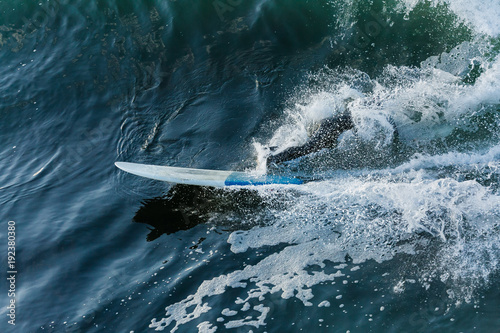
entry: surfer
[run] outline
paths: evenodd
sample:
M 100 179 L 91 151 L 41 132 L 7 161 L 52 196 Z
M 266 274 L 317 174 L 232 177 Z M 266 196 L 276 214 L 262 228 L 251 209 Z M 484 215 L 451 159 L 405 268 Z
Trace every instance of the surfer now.
M 278 164 L 292 160 L 326 148 L 331 148 L 336 147 L 339 136 L 346 131 L 354 128 L 354 124 L 350 113 L 345 113 L 341 115 L 322 120 L 319 127 L 308 141 L 303 146 L 291 147 L 277 154 L 268 156 L 267 161 L 267 165 Z M 397 147 L 399 136 L 396 125 L 392 117 L 388 117 L 388 122 L 393 126 L 393 144 Z
M 319 127 L 308 141 L 304 145 L 296 147 L 291 147 L 275 155 L 270 155 L 267 159 L 267 165 L 278 164 L 298 158 L 320 150 L 326 148 L 331 148 L 336 146 L 339 136 L 344 132 L 353 128 L 354 124 L 349 113 L 334 117 L 322 120 Z

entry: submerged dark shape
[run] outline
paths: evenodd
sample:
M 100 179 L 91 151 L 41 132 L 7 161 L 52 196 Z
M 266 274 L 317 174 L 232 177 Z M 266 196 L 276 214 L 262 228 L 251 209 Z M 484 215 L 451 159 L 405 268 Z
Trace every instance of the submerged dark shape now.
M 255 224 L 257 212 L 263 212 L 262 208 L 267 206 L 256 192 L 248 189 L 230 190 L 208 187 L 185 185 L 174 185 L 165 196 L 144 200 L 133 218 L 133 222 L 148 224 L 151 231 L 147 236 L 147 241 L 152 241 L 164 234 L 172 234 L 182 230 L 187 230 L 204 223 L 212 223 L 229 230 L 245 229 Z M 234 225 L 234 220 L 244 221 Z

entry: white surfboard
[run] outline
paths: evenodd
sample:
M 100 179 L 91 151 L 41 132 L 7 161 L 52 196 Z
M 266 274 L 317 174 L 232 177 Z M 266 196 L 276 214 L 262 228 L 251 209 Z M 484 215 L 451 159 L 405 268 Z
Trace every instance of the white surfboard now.
M 115 164 L 119 169 L 138 176 L 174 183 L 193 185 L 222 187 L 239 185 L 237 186 L 276 184 L 301 184 L 304 182 L 297 178 L 272 175 L 254 175 L 250 173 L 230 171 L 211 170 L 176 167 L 152 165 L 124 162 L 116 162 Z

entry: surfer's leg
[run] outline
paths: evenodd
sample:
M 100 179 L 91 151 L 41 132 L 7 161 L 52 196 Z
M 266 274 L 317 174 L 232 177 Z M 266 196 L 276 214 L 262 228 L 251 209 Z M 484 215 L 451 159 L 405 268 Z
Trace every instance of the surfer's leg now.
M 338 137 L 344 132 L 353 128 L 354 126 L 352 119 L 350 115 L 346 114 L 341 116 L 326 119 L 322 121 L 318 130 L 314 134 L 311 138 L 306 145 L 310 146 L 314 151 L 318 151 L 324 148 L 328 148 L 335 147 L 337 143 Z
M 272 155 L 267 158 L 267 164 L 277 164 L 292 160 L 293 160 L 302 156 L 304 156 L 312 152 L 311 148 L 307 143 L 306 145 L 298 147 L 291 147 L 282 152 L 275 155 Z
M 354 127 L 351 116 L 349 114 L 336 117 L 327 119 L 322 121 L 320 127 L 314 134 L 308 142 L 302 146 L 298 147 L 291 147 L 278 154 L 269 156 L 267 160 L 268 164 L 274 163 L 277 164 L 298 158 L 320 150 L 324 148 L 329 148 L 333 147 L 337 144 L 337 140 L 341 133 Z

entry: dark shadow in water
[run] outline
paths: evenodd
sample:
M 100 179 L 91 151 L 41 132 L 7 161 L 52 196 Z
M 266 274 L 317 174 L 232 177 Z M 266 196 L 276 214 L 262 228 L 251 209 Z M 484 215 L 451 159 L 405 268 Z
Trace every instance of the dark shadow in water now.
M 265 220 L 265 212 L 268 208 L 268 204 L 254 191 L 246 189 L 230 190 L 206 187 L 183 185 L 174 185 L 165 196 L 143 200 L 142 205 L 133 218 L 134 222 L 147 224 L 152 227 L 150 232 L 147 236 L 147 241 L 152 241 L 164 234 L 171 234 L 183 230 L 187 230 L 203 223 L 210 223 L 228 230 L 236 230 L 247 229 Z

